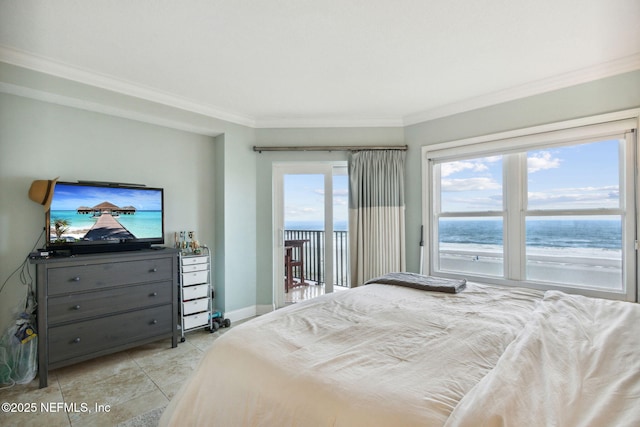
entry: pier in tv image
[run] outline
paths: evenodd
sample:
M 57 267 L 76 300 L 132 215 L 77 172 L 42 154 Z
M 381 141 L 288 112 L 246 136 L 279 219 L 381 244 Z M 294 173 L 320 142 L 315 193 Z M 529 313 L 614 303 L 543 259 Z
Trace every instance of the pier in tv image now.
M 62 243 L 120 241 L 148 241 L 153 243 L 163 241 L 163 190 L 154 188 L 63 183 L 58 182 L 55 187 L 48 222 L 48 240 L 50 244 Z

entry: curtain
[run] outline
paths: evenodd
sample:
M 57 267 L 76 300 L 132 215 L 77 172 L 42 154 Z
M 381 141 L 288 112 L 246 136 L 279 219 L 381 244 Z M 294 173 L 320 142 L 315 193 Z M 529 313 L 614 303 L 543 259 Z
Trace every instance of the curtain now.
M 405 238 L 405 203 L 404 196 L 405 152 L 398 150 L 372 150 L 353 152 L 349 160 L 349 222 L 350 278 L 352 287 L 358 286 L 370 279 L 391 272 L 406 271 Z

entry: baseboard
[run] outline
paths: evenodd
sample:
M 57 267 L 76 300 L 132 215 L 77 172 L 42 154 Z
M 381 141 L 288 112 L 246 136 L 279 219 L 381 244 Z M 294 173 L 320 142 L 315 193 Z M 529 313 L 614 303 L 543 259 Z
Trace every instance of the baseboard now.
M 274 311 L 274 307 L 273 304 L 268 304 L 270 305 L 260 305 L 256 306 L 256 312 L 258 316 L 266 314 L 272 311 Z
M 224 313 L 224 317 L 227 318 L 232 322 L 243 320 L 256 316 L 256 306 L 251 306 L 243 308 L 237 310 L 227 311 Z
M 232 322 L 240 321 L 265 314 L 274 310 L 273 305 L 256 305 L 252 306 L 246 307 L 239 309 L 225 312 L 224 314 L 225 318 L 227 318 Z

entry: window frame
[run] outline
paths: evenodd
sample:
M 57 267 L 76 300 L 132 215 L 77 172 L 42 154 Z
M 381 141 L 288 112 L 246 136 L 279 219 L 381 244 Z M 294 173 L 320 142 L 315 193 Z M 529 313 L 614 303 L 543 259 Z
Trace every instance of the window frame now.
M 422 176 L 423 180 L 422 203 L 422 215 L 426 242 L 422 261 L 424 268 L 423 274 L 454 278 L 465 277 L 470 281 L 511 286 L 524 286 L 544 290 L 553 289 L 590 296 L 637 301 L 639 292 L 637 282 L 639 265 L 637 245 L 640 214 L 636 195 L 640 189 L 636 178 L 640 165 L 637 146 L 638 123 L 640 119 L 640 109 L 619 112 L 478 137 L 422 146 Z M 620 205 L 618 209 L 606 209 L 608 215 L 620 213 L 623 223 L 623 260 L 622 277 L 624 288 L 622 292 L 554 283 L 528 281 L 525 276 L 526 272 L 526 229 L 526 219 L 535 216 L 561 216 L 570 214 L 585 215 L 603 213 L 600 209 L 586 210 L 558 209 L 529 210 L 527 200 L 527 151 L 596 141 L 602 137 L 620 136 L 621 133 L 625 139 L 624 159 L 620 159 L 620 192 L 625 194 L 626 206 Z M 439 194 L 440 175 L 435 176 L 435 163 L 467 159 L 475 159 L 498 154 L 503 155 L 503 211 L 465 212 L 462 217 L 503 216 L 504 277 L 485 276 L 439 271 L 438 240 L 436 222 L 440 217 L 457 216 L 456 213 L 437 214 L 439 206 L 434 197 Z M 516 156 L 509 156 L 515 153 L 521 153 Z

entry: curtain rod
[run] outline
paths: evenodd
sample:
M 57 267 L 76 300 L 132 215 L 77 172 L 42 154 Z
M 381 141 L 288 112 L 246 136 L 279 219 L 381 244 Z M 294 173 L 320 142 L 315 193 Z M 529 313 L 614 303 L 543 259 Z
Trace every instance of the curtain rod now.
M 399 150 L 406 151 L 409 147 L 406 145 L 394 145 L 392 146 L 254 146 L 252 150 L 260 153 L 263 151 L 352 151 L 375 150 Z

